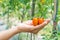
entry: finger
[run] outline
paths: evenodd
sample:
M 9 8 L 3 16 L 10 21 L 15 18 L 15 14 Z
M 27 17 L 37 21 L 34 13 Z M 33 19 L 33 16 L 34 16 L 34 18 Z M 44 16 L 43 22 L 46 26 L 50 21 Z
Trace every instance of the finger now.
M 45 24 L 46 26 L 50 21 L 50 19 L 46 19 L 44 23 L 40 25 L 39 25 L 36 27 L 35 28 L 33 32 L 35 34 L 37 34 L 43 27 L 44 29 Z M 45 23 L 46 22 L 48 23 Z M 42 27 L 42 25 L 43 25 L 43 26 Z
M 39 28 L 38 30 L 34 30 L 33 33 L 36 34 L 39 32 Z
M 44 22 L 44 23 L 41 24 L 36 26 L 35 29 L 41 29 L 45 27 L 50 21 L 50 19 L 46 19 Z

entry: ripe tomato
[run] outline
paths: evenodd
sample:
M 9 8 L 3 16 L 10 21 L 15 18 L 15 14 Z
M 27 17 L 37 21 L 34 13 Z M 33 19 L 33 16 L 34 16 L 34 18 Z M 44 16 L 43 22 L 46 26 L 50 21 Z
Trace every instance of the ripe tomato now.
M 44 21 L 44 19 L 42 18 L 38 18 L 38 24 L 42 24 Z
M 38 18 L 33 18 L 32 22 L 34 26 L 38 25 Z
M 32 22 L 34 26 L 41 24 L 45 21 L 44 20 L 43 18 L 33 18 Z

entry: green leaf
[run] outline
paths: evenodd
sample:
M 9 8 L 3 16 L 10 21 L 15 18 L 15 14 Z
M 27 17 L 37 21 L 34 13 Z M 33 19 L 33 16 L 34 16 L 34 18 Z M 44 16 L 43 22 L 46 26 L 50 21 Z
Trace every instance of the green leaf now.
M 20 2 L 26 5 L 29 1 L 30 3 L 30 0 L 20 0 Z

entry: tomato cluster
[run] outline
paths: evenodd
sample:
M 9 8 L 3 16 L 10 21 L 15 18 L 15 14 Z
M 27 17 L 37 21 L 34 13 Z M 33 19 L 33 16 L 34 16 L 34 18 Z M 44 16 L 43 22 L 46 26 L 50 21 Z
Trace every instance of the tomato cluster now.
M 32 22 L 34 26 L 41 24 L 45 21 L 44 20 L 43 18 L 33 18 Z

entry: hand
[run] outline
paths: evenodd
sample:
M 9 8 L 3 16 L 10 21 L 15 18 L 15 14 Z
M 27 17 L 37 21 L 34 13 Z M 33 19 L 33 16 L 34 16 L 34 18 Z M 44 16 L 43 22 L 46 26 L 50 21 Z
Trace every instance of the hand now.
M 50 21 L 50 19 L 46 19 L 42 24 L 36 26 L 32 25 L 32 20 L 29 20 L 19 24 L 21 25 L 17 27 L 19 31 L 20 30 L 22 32 L 28 32 L 36 34 L 37 33 L 47 25 Z

